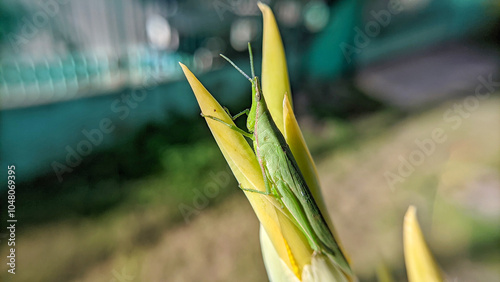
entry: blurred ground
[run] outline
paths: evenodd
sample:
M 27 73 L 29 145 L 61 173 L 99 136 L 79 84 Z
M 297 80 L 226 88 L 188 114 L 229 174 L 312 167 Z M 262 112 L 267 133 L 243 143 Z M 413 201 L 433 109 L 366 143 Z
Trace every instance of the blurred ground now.
M 402 229 L 403 215 L 410 204 L 416 205 L 418 217 L 431 248 L 437 257 L 438 261 L 450 278 L 458 277 L 459 281 L 499 281 L 500 256 L 498 255 L 500 234 L 500 161 L 500 134 L 497 129 L 500 121 L 500 100 L 496 98 L 485 101 L 456 127 L 443 119 L 443 115 L 457 103 L 461 103 L 463 99 L 451 102 L 434 109 L 405 118 L 371 138 L 367 138 L 349 149 L 337 151 L 319 163 L 319 171 L 324 185 L 326 201 L 341 237 L 353 260 L 357 273 L 368 275 L 381 260 L 401 271 L 404 267 L 402 253 Z M 447 138 L 443 143 L 435 143 L 435 150 L 419 165 L 413 165 L 413 172 L 391 187 L 384 175 L 387 171 L 397 174 L 402 162 L 399 156 L 409 161 L 414 151 L 421 151 L 414 141 L 431 138 L 432 131 L 438 128 L 442 129 Z M 370 119 L 358 124 L 362 128 L 373 128 Z
M 451 122 L 443 117 L 456 103 L 463 104 L 463 98 L 404 116 L 386 111 L 361 118 L 352 123 L 330 119 L 321 121 L 302 119 L 301 124 L 317 163 L 327 205 L 341 239 L 361 280 L 373 280 L 375 268 L 383 262 L 390 267 L 397 281 L 406 281 L 402 248 L 402 225 L 404 213 L 410 204 L 416 205 L 418 217 L 427 240 L 438 261 L 450 279 L 461 281 L 499 281 L 500 273 L 500 161 L 500 132 L 499 95 L 481 101 L 476 109 Z M 165 153 L 172 166 L 177 167 L 175 174 L 164 175 L 159 173 L 122 183 L 121 189 L 132 191 L 122 203 L 99 213 L 83 217 L 62 217 L 49 223 L 25 225 L 17 235 L 18 281 L 265 281 L 266 275 L 261 256 L 258 235 L 258 222 L 250 206 L 232 178 L 204 203 L 198 203 L 199 208 L 185 220 L 179 209 L 180 203 L 194 207 L 193 191 L 204 191 L 202 186 L 211 181 L 203 176 L 210 172 L 227 171 L 215 144 L 179 147 Z M 415 142 L 430 138 L 438 127 L 447 137 L 443 143 L 434 142 L 434 149 L 406 175 L 399 175 L 398 169 L 415 151 L 422 150 Z M 389 171 L 403 180 L 390 185 L 386 178 Z M 5 264 L 0 269 L 1 281 L 7 281 Z M 208 152 L 201 160 L 195 150 Z M 6 245 L 1 244 L 3 253 Z

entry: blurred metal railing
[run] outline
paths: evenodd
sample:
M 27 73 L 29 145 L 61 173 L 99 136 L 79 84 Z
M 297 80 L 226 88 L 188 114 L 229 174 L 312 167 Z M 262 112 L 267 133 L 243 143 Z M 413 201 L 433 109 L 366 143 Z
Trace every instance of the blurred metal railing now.
M 163 52 L 142 49 L 131 51 L 121 56 L 101 54 L 85 54 L 81 53 L 69 54 L 63 57 L 53 57 L 49 59 L 38 60 L 26 58 L 19 59 L 15 58 L 4 59 L 0 64 L 0 109 L 16 108 L 57 102 L 89 96 L 106 94 L 113 90 L 125 87 L 130 87 L 146 84 L 153 75 L 156 83 L 179 79 L 181 72 L 177 62 L 181 61 L 192 67 L 196 68 L 193 57 L 187 54 Z

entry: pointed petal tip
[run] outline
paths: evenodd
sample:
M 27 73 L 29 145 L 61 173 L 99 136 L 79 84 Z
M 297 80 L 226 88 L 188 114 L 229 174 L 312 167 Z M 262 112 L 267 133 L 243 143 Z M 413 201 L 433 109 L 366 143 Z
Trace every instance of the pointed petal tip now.
M 179 64 L 183 71 L 186 76 L 187 76 L 188 72 L 189 73 L 193 74 L 192 73 L 187 66 L 180 62 L 179 63 Z
M 405 221 L 415 220 L 416 215 L 416 211 L 417 211 L 416 207 L 412 205 L 410 205 L 405 215 Z
M 288 92 L 285 91 L 283 99 L 283 109 L 287 108 L 286 109 L 293 112 L 293 107 L 291 103 L 291 99 Z
M 269 9 L 269 6 L 265 4 L 260 1 L 258 1 L 257 4 L 262 13 L 264 13 L 264 9 L 265 10 Z

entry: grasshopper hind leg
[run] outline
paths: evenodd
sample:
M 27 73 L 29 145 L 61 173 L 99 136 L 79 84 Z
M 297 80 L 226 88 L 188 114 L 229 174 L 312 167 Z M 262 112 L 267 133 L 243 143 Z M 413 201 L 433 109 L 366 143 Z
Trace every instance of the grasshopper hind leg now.
M 269 191 L 262 191 L 254 189 L 245 188 L 241 186 L 241 183 L 239 183 L 238 186 L 241 190 L 249 192 L 258 193 L 264 195 L 269 195 L 272 193 Z
M 282 209 L 286 208 L 284 204 L 278 195 L 275 191 L 262 191 L 254 189 L 251 189 L 242 187 L 240 183 L 239 182 L 238 186 L 241 190 L 249 192 L 256 193 L 268 196 L 271 196 L 275 198 L 281 206 L 281 210 Z
M 253 136 L 251 133 L 247 132 L 236 126 L 232 124 L 230 124 L 216 117 L 208 115 L 201 113 L 200 115 L 205 118 L 209 118 L 216 121 L 221 123 L 227 126 L 231 129 L 243 135 L 244 136 L 249 138 L 253 140 L 254 137 Z

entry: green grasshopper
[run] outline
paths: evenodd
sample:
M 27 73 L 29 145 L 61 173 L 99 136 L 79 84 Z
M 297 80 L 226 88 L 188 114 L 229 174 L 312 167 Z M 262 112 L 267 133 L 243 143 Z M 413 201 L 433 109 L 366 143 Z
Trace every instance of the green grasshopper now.
M 280 204 L 288 209 L 294 218 L 292 220 L 305 235 L 312 249 L 318 252 L 332 256 L 334 261 L 347 273 L 352 273 L 349 265 L 319 209 L 290 150 L 288 145 L 272 118 L 264 99 L 258 77 L 254 74 L 253 57 L 250 44 L 248 45 L 249 50 L 252 78 L 247 75 L 225 56 L 220 54 L 252 83 L 252 104 L 250 108 L 232 117 L 233 120 L 244 114 L 247 114 L 247 132 L 234 125 L 225 122 L 215 117 L 204 115 L 203 116 L 221 122 L 246 137 L 252 140 L 255 153 L 261 168 L 266 188 L 266 192 L 240 187 L 242 190 L 274 196 Z

